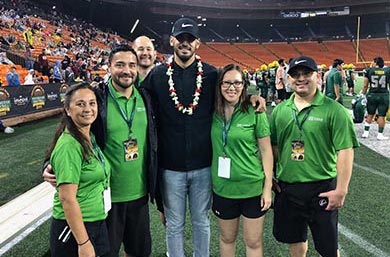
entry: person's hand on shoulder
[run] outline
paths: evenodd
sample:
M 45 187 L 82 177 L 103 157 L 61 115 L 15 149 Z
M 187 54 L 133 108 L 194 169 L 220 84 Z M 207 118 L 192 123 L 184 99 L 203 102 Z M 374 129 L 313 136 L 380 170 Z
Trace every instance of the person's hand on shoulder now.
M 266 103 L 265 99 L 257 95 L 251 95 L 249 100 L 253 107 L 256 108 L 255 112 L 265 112 L 266 110 Z
M 56 187 L 56 177 L 54 173 L 53 172 L 52 167 L 49 163 L 44 169 L 42 173 L 42 176 L 46 182 L 50 183 L 53 187 Z

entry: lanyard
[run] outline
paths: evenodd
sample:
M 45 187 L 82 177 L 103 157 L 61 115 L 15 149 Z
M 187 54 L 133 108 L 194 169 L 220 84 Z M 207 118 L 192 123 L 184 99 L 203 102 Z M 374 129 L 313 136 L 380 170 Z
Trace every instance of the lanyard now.
M 305 113 L 305 114 L 301 122 L 299 123 L 298 119 L 297 118 L 297 114 L 295 109 L 292 109 L 293 116 L 295 124 L 298 126 L 299 132 L 299 140 L 301 140 L 302 136 L 302 128 L 304 123 L 307 119 L 312 109 L 312 107 L 310 106 Z
M 108 187 L 108 175 L 106 170 L 105 159 L 102 152 L 101 151 L 96 142 L 95 138 L 93 134 L 90 134 L 92 144 L 93 148 L 93 153 L 96 159 L 98 160 L 102 167 L 104 172 L 105 178 L 104 188 L 107 189 Z
M 234 115 L 236 109 L 236 105 L 233 111 L 233 113 L 228 123 L 226 120 L 225 110 L 223 110 L 222 115 L 222 139 L 223 149 L 224 157 L 226 157 L 226 149 L 228 133 L 230 129 Z
M 134 97 L 134 101 L 133 106 L 130 117 L 130 119 L 128 119 L 126 114 L 124 110 L 121 107 L 111 91 L 110 87 L 108 87 L 110 95 L 114 101 L 119 110 L 122 117 L 124 119 L 128 126 L 129 130 L 129 136 L 131 136 L 132 132 L 132 124 L 134 119 L 136 104 L 136 97 Z M 135 90 L 134 87 L 133 90 Z

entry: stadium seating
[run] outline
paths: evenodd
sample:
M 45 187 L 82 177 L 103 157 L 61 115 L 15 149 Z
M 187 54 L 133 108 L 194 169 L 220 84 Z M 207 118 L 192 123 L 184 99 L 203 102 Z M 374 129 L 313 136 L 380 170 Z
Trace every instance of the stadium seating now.
M 380 39 L 365 39 L 360 41 L 359 50 L 361 54 L 356 64 L 356 42 L 348 40 L 340 40 L 319 42 L 315 41 L 295 42 L 289 44 L 284 42 L 266 43 L 261 44 L 257 43 L 218 43 L 212 42 L 203 44 L 197 53 L 202 56 L 204 60 L 218 67 L 220 67 L 232 62 L 240 65 L 252 71 L 264 63 L 267 64 L 282 57 L 287 61 L 291 58 L 301 55 L 305 55 L 313 57 L 319 64 L 331 65 L 334 59 L 339 58 L 343 59 L 347 63 L 353 63 L 359 69 L 367 67 L 374 57 L 381 56 L 386 60 L 390 60 L 390 45 L 387 39 L 382 38 Z
M 263 46 L 273 53 L 274 53 L 277 58 L 278 59 L 284 58 L 286 62 L 287 62 L 289 58 L 293 58 L 301 55 L 293 46 L 293 44 L 283 43 L 264 43 Z M 271 61 L 272 60 L 268 61 L 271 62 Z
M 219 43 L 208 43 L 209 46 L 214 48 L 217 49 L 223 54 L 227 56 L 235 62 L 240 64 L 245 68 L 252 70 L 256 68 L 259 65 L 257 60 L 247 53 L 238 48 L 234 45 L 233 44 Z
M 377 39 L 363 39 L 359 41 L 359 49 L 362 53 L 364 57 L 364 61 L 369 62 L 371 62 L 374 58 L 378 56 L 382 56 L 385 60 L 390 60 L 390 51 L 388 43 L 388 40 L 384 38 L 381 38 Z

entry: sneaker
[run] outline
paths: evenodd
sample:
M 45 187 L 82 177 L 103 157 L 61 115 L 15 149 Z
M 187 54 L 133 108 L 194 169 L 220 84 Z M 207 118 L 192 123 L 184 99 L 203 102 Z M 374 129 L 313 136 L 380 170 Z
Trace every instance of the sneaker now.
M 276 103 L 273 101 L 272 100 L 271 106 L 274 107 L 276 106 Z
M 10 127 L 6 127 L 4 131 L 4 133 L 5 133 L 9 134 L 14 133 L 14 129 Z
M 384 137 L 383 133 L 378 133 L 377 138 L 379 140 L 386 140 L 389 138 L 385 136 Z
M 369 131 L 364 131 L 362 135 L 362 138 L 368 138 L 369 134 Z

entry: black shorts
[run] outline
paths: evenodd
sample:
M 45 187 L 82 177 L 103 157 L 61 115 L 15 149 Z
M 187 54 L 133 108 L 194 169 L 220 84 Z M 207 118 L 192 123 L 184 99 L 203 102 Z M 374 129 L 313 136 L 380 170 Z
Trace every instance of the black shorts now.
M 282 192 L 275 195 L 274 208 L 274 222 L 273 233 L 275 238 L 281 242 L 290 244 L 304 242 L 307 240 L 307 226 L 311 231 L 315 247 L 322 257 L 336 257 L 338 246 L 338 232 L 337 228 L 338 218 L 338 210 L 326 211 L 327 199 L 318 197 L 318 193 L 329 191 L 334 189 L 336 185 L 336 179 L 331 179 L 317 182 L 307 183 L 297 183 L 291 184 L 279 182 Z
M 50 249 L 51 257 L 78 257 L 78 246 L 76 241 L 66 221 L 67 220 L 60 220 L 52 218 L 51 220 L 50 239 Z M 91 242 L 94 247 L 95 252 L 97 256 L 102 256 L 108 252 L 110 247 L 109 242 L 107 229 L 106 222 L 104 221 L 88 222 L 84 222 L 89 238 Z
M 151 255 L 151 245 L 150 224 L 148 204 L 148 197 L 146 196 L 139 199 L 127 202 L 116 203 L 112 203 L 112 207 L 108 214 L 107 223 L 111 247 L 110 254 L 104 257 L 118 257 L 122 241 L 124 245 L 124 249 L 126 253 L 136 257 L 149 256 Z
M 213 199 L 212 210 L 215 215 L 219 218 L 224 220 L 228 220 L 237 218 L 242 215 L 247 218 L 258 218 L 266 214 L 267 211 L 261 211 L 260 200 L 261 196 L 254 197 L 241 199 L 234 199 L 226 198 L 216 195 L 218 194 L 213 193 Z

